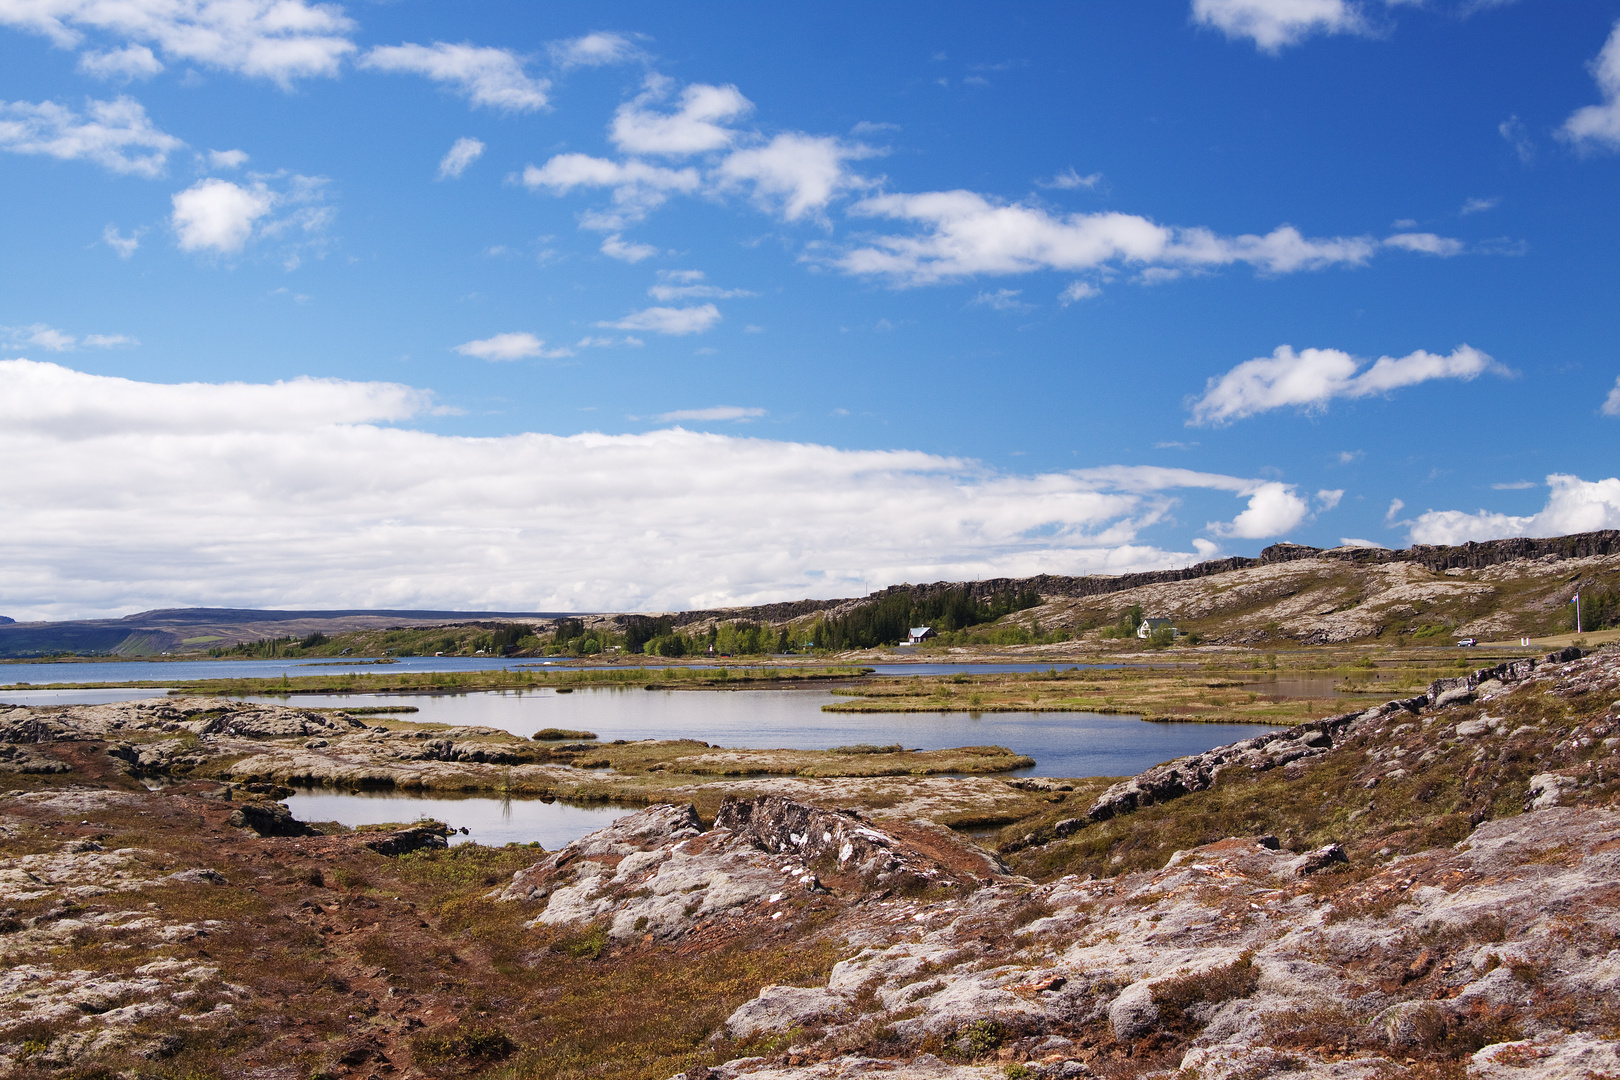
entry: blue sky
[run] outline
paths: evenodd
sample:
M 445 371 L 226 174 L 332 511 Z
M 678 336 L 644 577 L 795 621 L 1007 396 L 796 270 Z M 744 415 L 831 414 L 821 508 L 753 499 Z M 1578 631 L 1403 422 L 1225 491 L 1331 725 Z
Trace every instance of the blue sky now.
M 0 614 L 54 618 L 189 604 L 656 609 L 862 592 L 898 581 L 1131 570 L 1255 552 L 1273 541 L 1398 545 L 1620 527 L 1613 445 L 1619 419 L 1620 4 L 1286 0 L 984 5 L 309 4 L 302 0 L 0 0 L 0 440 L 13 467 L 0 482 Z

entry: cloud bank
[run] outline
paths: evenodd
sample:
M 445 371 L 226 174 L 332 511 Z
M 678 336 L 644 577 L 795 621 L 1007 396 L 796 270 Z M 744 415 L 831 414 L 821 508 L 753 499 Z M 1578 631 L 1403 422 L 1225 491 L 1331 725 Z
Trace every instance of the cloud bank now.
M 1550 493 L 1546 504 L 1538 513 L 1527 516 L 1516 516 L 1484 510 L 1471 514 L 1459 511 L 1426 511 L 1410 524 L 1410 543 L 1447 545 L 1512 537 L 1552 537 L 1581 532 L 1620 528 L 1620 477 L 1588 482 L 1574 475 L 1553 474 L 1545 477 Z
M 1251 501 L 1228 535 L 1245 536 L 1289 517 L 1281 484 L 1186 470 L 1119 467 L 1028 475 L 1003 474 L 966 460 L 906 450 L 869 451 L 673 430 L 636 435 L 449 437 L 397 425 L 432 409 L 432 395 L 403 385 L 303 378 L 272 384 L 154 384 L 80 373 L 52 363 L 0 360 L 0 456 L 37 463 L 32 469 L 0 471 L 0 514 L 7 523 L 7 579 L 1 604 L 12 617 L 62 617 L 176 604 L 616 610 L 657 609 L 858 593 L 897 581 L 1119 571 L 1188 563 L 1199 556 L 1142 543 L 1138 534 L 1170 513 L 1176 488 L 1223 490 Z

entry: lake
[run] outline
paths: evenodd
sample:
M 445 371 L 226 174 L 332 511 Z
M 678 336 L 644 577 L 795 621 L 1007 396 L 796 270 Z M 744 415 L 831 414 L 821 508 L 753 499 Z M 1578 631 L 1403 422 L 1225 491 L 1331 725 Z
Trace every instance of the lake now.
M 427 798 L 382 792 L 341 793 L 325 790 L 301 790 L 284 801 L 299 820 L 309 822 L 336 821 L 348 826 L 414 821 L 424 817 L 446 822 L 456 829 L 466 828 L 468 833 L 451 836 L 451 844 L 474 842 L 490 846 L 536 842 L 553 851 L 634 811 L 634 807 L 598 805 L 584 806 L 536 800 L 513 800 L 482 797 L 460 798 Z
M 1158 763 L 1275 729 L 1247 724 L 1166 724 L 1142 722 L 1137 716 L 1052 712 L 980 713 L 826 713 L 820 706 L 847 698 L 816 690 L 658 691 L 603 687 L 559 693 L 551 689 L 438 694 L 295 695 L 291 697 L 254 697 L 245 700 L 312 707 L 414 705 L 421 711 L 394 719 L 498 728 L 526 737 L 545 727 L 594 731 L 602 740 L 694 738 L 724 747 L 815 749 L 862 743 L 931 750 L 970 745 L 999 744 L 1035 758 L 1037 764 L 1022 775 L 1073 777 L 1134 774 Z
M 54 684 L 65 683 L 103 686 L 152 681 L 182 682 L 205 679 L 242 678 L 271 678 L 369 672 L 478 672 L 543 668 L 568 669 L 584 666 L 569 658 L 546 659 L 483 657 L 403 657 L 385 665 L 375 659 L 359 658 L 350 660 L 313 658 L 232 660 L 0 662 L 0 685 Z M 910 663 L 865 665 L 884 675 L 929 675 L 959 673 L 1012 673 L 1076 668 L 1118 668 L 1118 664 L 1059 664 L 1049 663 L 993 663 L 971 664 Z M 27 703 L 11 701 L 11 692 L 0 692 L 0 703 Z M 705 666 L 727 666 L 734 670 L 748 670 L 751 666 L 714 664 Z M 785 658 L 783 662 L 791 666 L 797 658 Z M 647 664 L 652 670 L 669 665 Z M 813 658 L 803 658 L 805 663 L 814 664 Z M 641 666 L 625 663 L 613 667 Z

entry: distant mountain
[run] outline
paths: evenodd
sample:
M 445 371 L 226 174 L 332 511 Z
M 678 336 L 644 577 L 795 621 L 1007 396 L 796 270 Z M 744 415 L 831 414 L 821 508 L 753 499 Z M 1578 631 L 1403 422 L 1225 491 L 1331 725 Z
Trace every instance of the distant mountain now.
M 328 635 L 355 630 L 417 627 L 487 621 L 532 621 L 578 614 L 571 612 L 476 612 L 392 609 L 278 610 L 213 608 L 157 609 L 114 619 L 19 623 L 5 617 L 0 624 L 0 658 L 27 658 L 66 653 L 137 656 L 228 647 L 239 642 L 292 636 L 303 637 L 318 631 Z

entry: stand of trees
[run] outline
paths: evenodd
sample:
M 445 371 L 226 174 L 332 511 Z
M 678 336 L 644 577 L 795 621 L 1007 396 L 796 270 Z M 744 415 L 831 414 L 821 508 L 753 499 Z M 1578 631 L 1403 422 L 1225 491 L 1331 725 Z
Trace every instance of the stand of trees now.
M 913 626 L 930 626 L 942 634 L 997 620 L 1011 613 L 1040 605 L 1040 595 L 1032 590 L 999 592 L 984 600 L 975 599 L 966 588 L 945 590 L 932 596 L 917 598 L 909 593 L 897 592 L 841 617 L 818 620 L 811 625 L 805 638 L 816 647 L 835 650 L 873 647 L 905 640 Z

